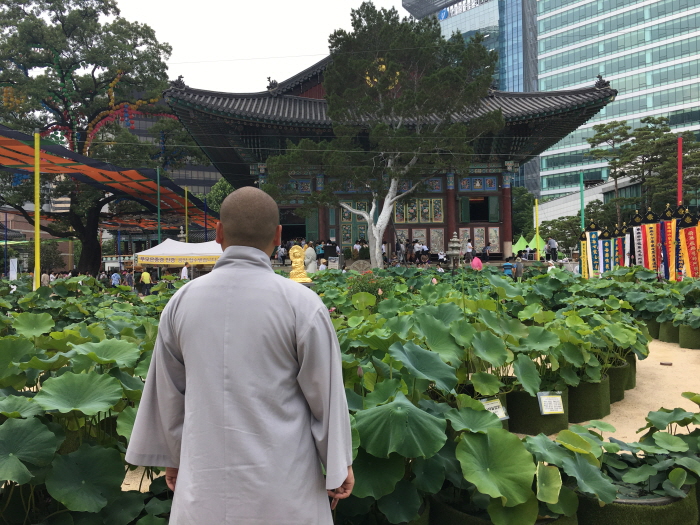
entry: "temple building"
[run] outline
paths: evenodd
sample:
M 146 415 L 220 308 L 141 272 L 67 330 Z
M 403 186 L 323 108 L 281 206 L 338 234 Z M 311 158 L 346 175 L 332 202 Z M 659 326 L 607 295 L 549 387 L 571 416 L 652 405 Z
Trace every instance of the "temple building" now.
M 391 226 L 386 230 L 385 239 L 392 246 L 395 239 L 416 239 L 426 242 L 433 253 L 444 250 L 453 232 L 458 232 L 460 239 L 472 238 L 477 251 L 490 241 L 493 254 L 510 255 L 512 246 L 511 183 L 514 170 L 556 143 L 590 119 L 615 98 L 617 92 L 601 79 L 590 87 L 573 90 L 532 93 L 492 91 L 483 100 L 476 114 L 501 109 L 506 126 L 495 135 L 479 137 L 473 144 L 476 156 L 467 173 L 440 173 L 427 180 L 422 190 L 397 202 Z M 185 127 L 223 176 L 235 187 L 258 184 L 265 179 L 267 157 L 283 152 L 287 141 L 312 136 L 321 140 L 333 137 L 332 123 L 327 114 L 327 104 L 324 98 L 323 74 L 331 58 L 327 58 L 283 82 L 270 81 L 266 91 L 255 93 L 223 93 L 190 88 L 179 79 L 165 94 L 166 100 Z M 359 238 L 365 237 L 367 226 L 356 216 L 340 208 L 320 208 L 304 219 L 294 212 L 299 206 L 298 200 L 280 204 L 284 239 L 303 237 L 312 240 L 321 239 L 336 241 L 343 247 L 351 246 Z M 324 181 L 323 174 L 309 174 L 295 180 L 300 197 L 322 188 Z M 368 209 L 371 197 L 349 187 L 339 198 L 355 206 Z

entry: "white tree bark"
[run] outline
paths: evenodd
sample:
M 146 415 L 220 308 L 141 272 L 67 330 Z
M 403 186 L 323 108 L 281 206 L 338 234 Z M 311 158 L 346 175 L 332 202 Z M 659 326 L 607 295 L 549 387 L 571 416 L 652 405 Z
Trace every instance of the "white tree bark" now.
M 414 191 L 420 182 L 416 183 L 407 191 L 401 194 L 398 194 L 399 177 L 390 178 L 390 184 L 383 201 L 383 205 L 375 224 L 374 219 L 378 205 L 379 195 L 373 191 L 371 206 L 369 212 L 356 209 L 345 203 L 341 202 L 340 206 L 344 209 L 354 214 L 360 216 L 367 224 L 368 240 L 370 255 L 370 263 L 373 268 L 383 268 L 382 242 L 385 231 L 389 224 L 393 211 L 394 203 L 405 196 Z

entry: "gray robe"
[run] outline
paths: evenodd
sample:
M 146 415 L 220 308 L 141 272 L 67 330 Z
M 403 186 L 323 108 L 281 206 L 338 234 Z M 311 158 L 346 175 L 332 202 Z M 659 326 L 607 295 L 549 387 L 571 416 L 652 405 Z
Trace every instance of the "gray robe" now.
M 313 273 L 317 271 L 317 255 L 313 247 L 308 247 L 305 251 L 305 257 L 304 261 L 305 265 L 305 271 L 308 273 Z
M 135 465 L 180 467 L 169 525 L 235 524 L 240 525 L 330 525 L 332 521 L 326 489 L 335 489 L 343 483 L 352 460 L 351 434 L 337 338 L 326 307 L 314 292 L 299 284 L 273 273 L 267 254 L 252 247 L 228 247 L 211 273 L 187 283 L 173 297 L 162 313 L 157 341 L 125 460 Z M 320 464 L 326 469 L 325 482 Z

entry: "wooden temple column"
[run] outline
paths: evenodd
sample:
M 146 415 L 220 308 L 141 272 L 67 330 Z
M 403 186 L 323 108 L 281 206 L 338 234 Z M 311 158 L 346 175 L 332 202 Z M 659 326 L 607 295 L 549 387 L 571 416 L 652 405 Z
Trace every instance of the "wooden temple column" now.
M 328 215 L 329 211 L 327 207 L 319 207 L 318 212 L 318 240 L 328 241 L 329 234 L 328 227 Z
M 452 238 L 452 234 L 455 232 L 459 233 L 457 227 L 457 222 L 456 197 L 454 181 L 454 174 L 447 174 L 446 179 L 446 200 L 445 207 L 447 231 L 445 233 L 445 240 L 447 241 Z
M 512 223 L 512 208 L 511 185 L 512 176 L 509 174 L 503 174 L 502 179 L 502 198 L 501 207 L 503 211 L 503 232 L 502 236 L 503 242 L 503 250 L 504 258 L 512 255 L 512 242 L 513 238 Z

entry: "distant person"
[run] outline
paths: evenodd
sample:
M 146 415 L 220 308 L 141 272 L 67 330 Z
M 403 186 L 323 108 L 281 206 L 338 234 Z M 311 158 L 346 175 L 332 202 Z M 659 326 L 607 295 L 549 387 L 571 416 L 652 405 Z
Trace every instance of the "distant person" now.
M 531 253 L 532 251 L 528 244 L 526 246 L 524 252 L 525 252 L 525 256 L 526 260 L 532 260 L 532 255 Z
M 490 260 L 490 254 L 492 250 L 490 241 L 483 247 L 482 254 L 483 262 L 489 262 Z
M 467 243 L 465 249 L 465 262 L 467 263 L 471 262 L 471 261 L 473 257 L 473 250 L 472 239 L 468 237 Z
M 515 259 L 515 278 L 518 282 L 522 282 L 522 279 L 524 271 L 524 265 L 521 258 L 519 257 Z
M 190 263 L 186 261 L 181 271 L 180 278 L 184 280 L 188 280 L 189 278 L 189 269 Z
M 503 272 L 504 274 L 512 279 L 513 277 L 513 270 L 514 266 L 511 262 L 511 257 L 507 257 L 503 266 Z
M 555 265 L 554 261 L 550 260 L 546 262 L 548 267 L 547 270 L 548 273 L 555 269 Z
M 40 285 L 43 286 L 48 287 L 50 284 L 50 277 L 49 273 L 45 270 L 44 271 L 41 275 L 40 280 Z
M 557 261 L 558 255 L 558 244 L 556 240 L 555 240 L 549 235 L 546 247 L 550 257 L 552 261 Z
M 321 259 L 320 261 L 320 265 L 318 266 L 318 270 L 320 271 L 328 269 L 327 268 L 327 260 L 325 259 Z
M 116 287 L 120 285 L 121 283 L 121 277 L 118 271 L 116 269 L 113 274 L 111 276 L 111 283 L 112 287 Z
M 145 268 L 140 277 L 140 282 L 142 285 L 142 292 L 144 296 L 150 295 L 150 292 L 152 283 L 152 279 L 150 274 L 147 268 Z
M 281 266 L 285 266 L 285 261 L 287 252 L 283 242 L 278 246 L 277 253 L 277 257 L 278 261 Z
M 304 253 L 304 261 L 305 269 L 307 273 L 313 273 L 317 271 L 317 265 L 316 254 L 313 242 L 310 241 Z
M 131 287 L 129 288 L 133 290 L 134 286 L 134 280 L 133 269 L 129 269 L 126 273 L 125 278 L 125 285 Z

